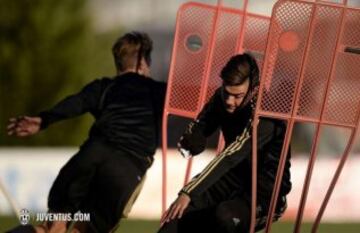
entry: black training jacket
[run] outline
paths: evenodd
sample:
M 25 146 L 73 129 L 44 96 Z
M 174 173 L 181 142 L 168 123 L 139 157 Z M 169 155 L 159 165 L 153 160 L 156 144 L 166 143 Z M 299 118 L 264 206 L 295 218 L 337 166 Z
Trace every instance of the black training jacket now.
M 225 148 L 216 158 L 211 161 L 203 171 L 192 179 L 181 191 L 186 193 L 192 197 L 200 195 L 211 188 L 216 183 L 222 182 L 220 191 L 223 192 L 234 183 L 242 183 L 247 192 L 251 192 L 251 158 L 252 144 L 250 124 L 251 124 L 252 110 L 250 104 L 245 106 L 231 114 L 226 111 L 221 95 L 221 89 L 219 88 L 202 110 L 195 121 L 191 122 L 188 128 L 183 135 L 183 139 L 180 143 L 189 149 L 191 154 L 192 149 L 205 147 L 202 145 L 197 145 L 205 142 L 200 136 L 207 137 L 211 135 L 216 129 L 221 128 L 225 141 Z M 271 195 L 275 179 L 286 129 L 285 123 L 279 120 L 265 118 L 261 118 L 259 122 L 258 129 L 258 193 L 263 196 L 267 196 Z M 290 149 L 288 154 L 281 186 L 280 195 L 285 195 L 291 190 L 290 173 Z
M 55 122 L 83 114 L 89 112 L 94 116 L 95 122 L 90 131 L 90 138 L 102 140 L 107 142 L 118 149 L 135 156 L 142 157 L 152 156 L 155 152 L 158 143 L 160 123 L 163 109 L 166 88 L 166 84 L 140 75 L 136 73 L 129 72 L 114 78 L 104 78 L 95 80 L 84 87 L 79 93 L 69 96 L 57 104 L 52 108 L 39 114 L 42 119 L 42 129 Z

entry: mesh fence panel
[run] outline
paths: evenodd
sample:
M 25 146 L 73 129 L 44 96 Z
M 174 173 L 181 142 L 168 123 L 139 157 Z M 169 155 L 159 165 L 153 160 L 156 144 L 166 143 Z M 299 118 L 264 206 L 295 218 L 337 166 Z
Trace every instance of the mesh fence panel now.
M 181 9 L 182 11 L 179 18 L 179 25 L 177 35 L 178 44 L 174 44 L 176 50 L 176 56 L 171 65 L 173 66 L 173 73 L 171 77 L 169 77 L 169 83 L 171 86 L 169 105 L 170 109 L 180 109 L 192 113 L 197 112 L 200 99 L 200 95 L 202 80 L 202 76 L 205 71 L 206 65 L 205 63 L 209 46 L 209 42 L 211 34 L 212 25 L 214 21 L 215 11 L 199 6 L 187 5 Z M 187 40 L 193 35 L 201 39 L 201 46 L 198 51 L 192 51 L 188 49 Z
M 336 45 L 337 33 L 341 25 L 339 19 L 342 11 L 337 8 L 320 7 L 313 11 L 315 11 L 313 16 L 314 20 L 313 32 L 311 35 L 307 57 L 304 67 L 303 84 L 302 82 L 300 97 L 297 110 L 297 115 L 313 120 L 320 119 L 321 107 L 324 100 L 327 80 L 331 72 L 331 67 L 333 60 L 334 49 Z
M 267 65 L 264 69 L 262 78 L 268 88 L 263 88 L 262 93 L 263 97 L 261 101 L 260 108 L 262 113 L 278 113 L 286 116 L 290 116 L 294 98 L 296 84 L 301 71 L 301 65 L 304 52 L 306 48 L 306 36 L 309 30 L 309 22 L 311 15 L 312 9 L 311 5 L 302 3 L 289 1 L 280 5 L 275 13 L 273 20 L 274 20 L 270 40 L 271 46 L 268 52 L 267 61 Z M 284 44 L 279 44 L 282 40 Z
M 188 3 L 181 8 L 177 19 L 178 23 L 174 48 L 174 55 L 171 63 L 172 71 L 170 74 L 168 82 L 170 86 L 169 102 L 165 107 L 170 114 L 179 115 L 186 112 L 186 116 L 196 116 L 205 102 L 211 97 L 214 92 L 221 84 L 221 80 L 219 76 L 222 68 L 230 58 L 232 56 L 237 53 L 239 43 L 243 50 L 255 53 L 259 66 L 261 67 L 266 45 L 266 40 L 270 21 L 268 17 L 252 14 L 247 14 L 243 37 L 241 37 L 241 29 L 243 25 L 244 12 L 238 9 L 221 7 L 219 11 L 216 28 L 215 26 L 217 7 L 209 5 L 194 3 Z M 216 29 L 214 39 L 214 46 L 211 49 L 211 40 L 213 29 Z M 210 50 L 213 49 L 211 60 L 209 58 Z M 195 45 L 198 47 L 191 47 Z
M 360 10 L 346 9 L 340 6 L 328 5 L 316 5 L 308 2 L 294 1 L 283 1 L 275 11 L 269 40 L 270 44 L 263 76 L 265 84 L 261 90 L 263 98 L 261 99 L 260 114 L 267 115 L 279 114 L 286 118 L 295 117 L 300 120 L 314 122 L 320 121 L 320 115 L 324 101 L 326 101 L 324 115 L 322 120 L 333 125 L 344 125 L 353 126 L 357 124 L 356 116 L 359 110 L 360 94 L 359 70 L 360 58 L 359 54 L 360 42 Z M 346 12 L 342 31 L 340 33 L 342 11 Z M 296 84 L 300 89 L 299 98 L 295 100 Z M 326 89 L 329 81 L 328 97 L 326 97 Z M 346 51 L 350 49 L 355 52 Z

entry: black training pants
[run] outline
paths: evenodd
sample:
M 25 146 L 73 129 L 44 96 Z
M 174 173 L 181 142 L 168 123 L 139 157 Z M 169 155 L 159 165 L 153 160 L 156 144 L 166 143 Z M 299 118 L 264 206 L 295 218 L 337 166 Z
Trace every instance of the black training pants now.
M 192 200 L 181 219 L 174 220 L 164 225 L 157 233 L 197 233 L 201 232 L 212 233 L 249 233 L 251 215 L 251 196 L 245 192 L 239 193 L 234 192 L 234 195 L 231 195 L 224 199 L 223 198 L 216 200 L 211 197 L 211 192 L 208 191 L 200 197 Z M 256 223 L 255 230 L 258 231 L 265 227 L 266 217 L 268 213 L 270 198 L 266 198 L 264 199 L 258 196 L 258 200 L 256 214 Z M 286 197 L 279 197 L 278 204 L 275 213 L 274 221 L 281 217 L 286 208 Z

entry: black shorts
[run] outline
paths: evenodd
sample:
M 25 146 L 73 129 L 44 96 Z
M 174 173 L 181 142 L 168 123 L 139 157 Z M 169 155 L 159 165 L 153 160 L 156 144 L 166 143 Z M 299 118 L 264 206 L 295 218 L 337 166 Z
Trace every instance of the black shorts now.
M 125 207 L 136 188 L 140 183 L 145 174 L 146 170 L 137 165 L 131 157 L 101 141 L 87 141 L 80 149 L 64 166 L 60 171 L 49 193 L 48 204 L 49 210 L 53 212 L 70 213 L 74 213 L 78 211 L 85 213 L 90 213 L 91 225 L 95 232 L 108 232 L 116 226 L 122 216 Z

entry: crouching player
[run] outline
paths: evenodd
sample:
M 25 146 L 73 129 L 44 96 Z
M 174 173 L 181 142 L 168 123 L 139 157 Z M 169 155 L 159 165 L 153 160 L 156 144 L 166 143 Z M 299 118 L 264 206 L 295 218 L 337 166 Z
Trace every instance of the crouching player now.
M 207 165 L 205 169 L 181 189 L 177 198 L 163 215 L 161 221 L 162 226 L 158 233 L 197 233 L 201 232 L 224 233 L 242 233 L 249 232 L 251 216 L 251 161 L 252 147 L 251 132 L 253 115 L 258 92 L 259 78 L 259 70 L 253 57 L 247 54 L 233 56 L 221 71 L 222 85 L 215 93 L 199 114 L 196 120 L 191 123 L 181 138 L 179 144 L 180 150 L 188 151 L 192 155 L 197 155 L 205 149 L 206 140 L 216 129 L 221 128 L 225 141 L 225 149 Z M 285 134 L 286 126 L 284 122 L 273 119 L 261 118 L 258 127 L 258 168 L 256 222 L 256 231 L 264 228 L 276 175 Z M 286 209 L 286 195 L 291 191 L 290 172 L 290 154 L 288 154 L 281 186 L 280 193 L 276 208 L 274 221 L 278 219 Z

